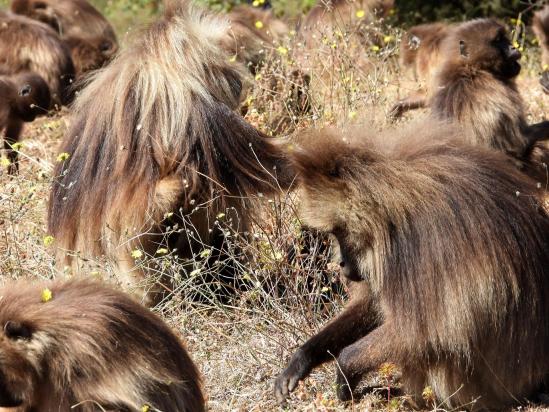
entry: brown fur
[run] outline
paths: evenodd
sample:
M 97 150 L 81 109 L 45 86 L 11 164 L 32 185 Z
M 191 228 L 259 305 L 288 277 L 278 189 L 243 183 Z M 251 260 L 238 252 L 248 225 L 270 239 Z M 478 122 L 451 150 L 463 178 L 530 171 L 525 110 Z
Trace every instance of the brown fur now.
M 230 54 L 234 56 L 248 67 L 252 73 L 255 73 L 268 54 L 269 49 L 275 48 L 278 42 L 280 42 L 289 31 L 288 27 L 282 20 L 278 19 L 268 10 L 263 10 L 253 7 L 245 5 L 241 5 L 234 8 L 228 15 L 230 23 L 230 30 L 228 33 L 227 42 L 224 46 Z M 256 22 L 261 22 L 263 26 L 260 28 L 256 27 Z
M 72 280 L 67 282 L 32 284 L 21 281 L 7 284 L 0 291 L 0 321 L 3 331 L 0 335 L 0 407 L 19 406 L 19 412 L 36 412 L 120 410 L 138 412 L 147 404 L 151 410 L 167 412 L 196 412 L 205 410 L 199 373 L 182 343 L 160 318 L 147 310 L 124 294 L 94 281 Z M 52 299 L 44 302 L 41 294 L 46 287 L 52 292 Z
M 33 121 L 38 115 L 47 113 L 50 105 L 51 98 L 49 88 L 43 79 L 39 76 L 33 73 L 28 73 L 24 72 L 13 76 L 0 75 L 0 132 L 5 131 L 4 142 L 4 147 L 7 153 L 7 157 L 10 162 L 8 171 L 11 175 L 18 171 L 17 152 L 12 149 L 12 145 L 18 141 L 23 128 L 23 123 Z
M 504 50 L 510 50 L 520 58 L 518 51 L 509 48 L 510 44 L 502 25 L 492 19 L 480 19 L 461 24 L 452 29 L 441 46 L 445 59 L 434 79 L 432 88 L 435 92 L 429 103 L 433 116 L 439 119 L 452 121 L 460 126 L 468 142 L 500 150 L 508 154 L 520 165 L 524 162 L 531 173 L 545 177 L 544 167 L 531 162 L 532 152 L 538 141 L 549 139 L 549 121 L 528 126 L 522 98 L 517 88 L 515 80 L 521 68 L 515 59 L 504 58 Z M 496 38 L 500 38 L 503 49 L 494 46 Z
M 402 116 L 405 112 L 422 106 L 423 102 L 430 94 L 428 86 L 431 82 L 435 71 L 439 68 L 442 58 L 441 49 L 441 43 L 448 34 L 450 27 L 444 23 L 430 23 L 415 26 L 411 28 L 404 35 L 401 42 L 400 55 L 400 64 L 402 69 L 412 69 L 414 75 L 414 79 L 419 83 L 419 89 L 415 92 L 395 104 L 391 110 L 390 117 L 395 120 Z
M 96 70 L 102 67 L 106 61 L 99 48 L 97 45 L 97 41 L 90 41 L 77 38 L 68 38 L 64 41 L 70 49 L 71 57 L 74 63 L 77 78 L 82 78 L 83 75 L 91 71 Z
M 14 74 L 26 71 L 31 71 L 36 73 L 46 81 L 50 89 L 54 104 L 69 104 L 73 99 L 72 84 L 75 73 L 69 50 L 56 33 L 49 27 L 39 22 L 7 12 L 0 11 L 0 63 L 3 71 L 9 74 Z
M 538 40 L 541 51 L 542 74 L 540 79 L 540 83 L 545 93 L 549 93 L 549 5 L 545 5 L 543 8 L 535 13 L 532 24 L 532 28 Z
M 49 25 L 57 32 L 63 40 L 70 40 L 72 56 L 79 75 L 83 74 L 82 69 L 90 70 L 100 67 L 110 60 L 118 50 L 118 42 L 113 28 L 103 15 L 86 0 L 12 0 L 11 9 L 14 13 L 21 14 Z M 75 40 L 79 40 L 82 44 L 75 50 Z M 87 54 L 82 52 L 88 48 Z
M 48 218 L 49 229 L 62 249 L 81 252 L 85 256 L 108 256 L 116 261 L 121 271 L 142 278 L 144 273 L 133 269 L 134 263 L 128 252 L 138 246 L 153 255 L 162 240 L 162 223 L 167 212 L 180 212 L 190 220 L 203 243 L 211 244 L 213 235 L 209 229 L 216 215 L 231 206 L 236 208 L 242 231 L 246 230 L 248 213 L 243 196 L 274 193 L 290 186 L 293 176 L 285 160 L 282 142 L 268 137 L 249 125 L 233 111 L 240 101 L 241 75 L 219 46 L 229 27 L 223 21 L 191 8 L 185 2 L 173 1 L 160 19 L 130 45 L 106 68 L 94 75 L 75 103 L 73 121 L 61 149 L 71 155 L 68 165 L 57 167 L 56 174 L 59 178 L 52 188 Z M 193 250 L 186 232 L 173 238 L 180 255 L 190 257 Z
M 537 389 L 547 375 L 549 360 L 546 348 L 549 343 L 549 218 L 541 206 L 540 192 L 534 181 L 509 164 L 505 155 L 493 150 L 468 144 L 440 125 L 427 123 L 402 131 L 368 137 L 361 133 L 329 131 L 315 132 L 294 153 L 299 182 L 303 190 L 302 211 L 305 222 L 314 228 L 333 233 L 340 244 L 344 274 L 363 288 L 346 310 L 300 348 L 276 383 L 276 396 L 282 401 L 315 366 L 336 356 L 344 376 L 338 376 L 338 394 L 342 400 L 351 398 L 347 381 L 354 390 L 364 373 L 376 370 L 383 362 L 395 362 L 401 367 L 404 389 L 419 400 L 424 387 L 431 386 L 441 407 L 491 408 L 495 409 L 518 403 Z

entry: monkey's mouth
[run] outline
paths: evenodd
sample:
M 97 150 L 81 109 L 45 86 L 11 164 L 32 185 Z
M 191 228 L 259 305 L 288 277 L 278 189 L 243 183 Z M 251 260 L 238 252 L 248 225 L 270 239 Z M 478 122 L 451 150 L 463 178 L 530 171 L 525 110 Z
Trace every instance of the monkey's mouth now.
M 540 79 L 540 85 L 541 85 L 544 92 L 544 93 L 549 94 L 549 71 L 544 71 L 541 76 Z

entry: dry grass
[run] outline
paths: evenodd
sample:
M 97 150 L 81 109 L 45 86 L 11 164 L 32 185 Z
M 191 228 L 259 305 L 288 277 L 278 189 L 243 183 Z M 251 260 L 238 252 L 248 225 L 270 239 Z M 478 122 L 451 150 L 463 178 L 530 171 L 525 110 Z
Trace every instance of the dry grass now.
M 214 224 L 225 230 L 228 249 L 234 251 L 229 259 L 239 277 L 245 279 L 247 287 L 227 303 L 217 300 L 215 293 L 217 265 L 208 261 L 209 249 L 198 250 L 194 261 L 180 263 L 167 251 L 166 255 L 136 258 L 136 264 L 154 265 L 159 274 L 174 278 L 174 294 L 156 309 L 173 328 L 180 331 L 204 376 L 209 408 L 213 411 L 263 411 L 278 410 L 272 395 L 273 381 L 296 348 L 341 308 L 345 294 L 337 292 L 341 287 L 328 261 L 329 249 L 319 240 L 306 252 L 290 260 L 288 250 L 301 250 L 303 240 L 300 236 L 296 194 L 291 194 L 274 200 L 258 198 L 259 210 L 252 235 L 245 239 L 229 229 L 226 216 L 220 216 Z M 305 53 L 295 37 L 266 49 L 267 63 L 256 77 L 249 95 L 247 117 L 250 122 L 273 134 L 297 133 L 305 127 L 353 122 L 380 129 L 387 126 L 386 114 L 392 102 L 417 87 L 398 71 L 397 60 L 399 30 L 378 24 L 374 29 L 383 35 L 381 45 L 369 45 L 360 50 L 360 59 L 367 57 L 368 65 L 356 64 L 357 50 L 351 47 L 352 36 L 342 33 L 322 41 L 318 51 L 323 57 L 312 68 L 311 112 L 304 114 L 294 110 L 291 102 L 293 71 L 300 66 L 296 60 Z M 0 272 L 3 277 L 49 278 L 57 276 L 51 256 L 54 246 L 45 230 L 45 209 L 53 165 L 58 159 L 58 147 L 69 118 L 67 112 L 37 121 L 26 128 L 21 148 L 21 173 L 17 176 L 10 176 L 0 170 Z M 316 370 L 300 387 L 292 399 L 289 409 L 302 411 L 379 410 L 407 410 L 406 397 L 393 397 L 389 400 L 381 393 L 369 395 L 359 402 L 346 406 L 336 400 L 334 391 L 335 365 L 330 364 Z M 532 120 L 544 118 L 549 100 L 537 85 L 538 49 L 527 50 L 525 69 L 519 80 Z M 90 274 L 116 283 L 116 276 L 106 262 L 90 262 Z M 369 381 L 383 387 L 392 386 L 392 376 L 377 375 Z M 423 115 L 416 111 L 403 121 Z

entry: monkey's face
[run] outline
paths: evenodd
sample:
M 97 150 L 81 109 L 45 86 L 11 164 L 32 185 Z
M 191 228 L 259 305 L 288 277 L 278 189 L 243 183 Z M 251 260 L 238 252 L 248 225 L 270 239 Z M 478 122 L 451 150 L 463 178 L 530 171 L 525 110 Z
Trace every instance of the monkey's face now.
M 51 97 L 49 88 L 45 81 L 39 76 L 31 73 L 22 75 L 17 80 L 17 88 L 16 107 L 14 108 L 18 117 L 27 122 L 33 121 L 38 115 L 47 113 L 51 103 Z
M 520 51 L 515 48 L 511 42 L 504 27 L 496 21 L 491 19 L 479 19 L 460 25 L 457 30 L 458 43 L 453 37 L 454 45 L 459 48 L 459 55 L 464 62 L 474 67 L 491 72 L 496 76 L 506 79 L 510 79 L 515 77 L 520 73 L 521 67 L 519 63 L 521 56 Z
M 37 374 L 37 370 L 33 364 L 36 362 L 37 353 L 33 353 L 39 348 L 33 340 L 33 334 L 32 327 L 22 322 L 11 320 L 3 321 L 3 329 L 0 335 L 0 407 L 15 407 L 23 405 L 30 405 L 32 401 Z

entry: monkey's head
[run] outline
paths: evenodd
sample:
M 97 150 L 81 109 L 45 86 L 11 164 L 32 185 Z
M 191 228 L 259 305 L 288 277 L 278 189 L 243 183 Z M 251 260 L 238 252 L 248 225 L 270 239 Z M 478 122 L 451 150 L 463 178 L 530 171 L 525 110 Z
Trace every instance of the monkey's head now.
M 15 100 L 12 110 L 17 117 L 27 122 L 33 121 L 37 116 L 47 114 L 51 103 L 51 95 L 48 85 L 42 77 L 34 73 L 21 73 L 13 78 L 17 89 Z
M 451 61 L 467 67 L 489 72 L 500 78 L 507 79 L 512 79 L 520 73 L 521 67 L 519 63 L 522 54 L 514 47 L 509 38 L 505 27 L 494 19 L 476 19 L 459 25 L 453 28 L 443 44 L 443 49 Z
M 44 367 L 43 358 L 45 354 L 43 337 L 36 327 L 25 314 L 25 310 L 32 309 L 16 305 L 23 304 L 11 298 L 8 293 L 0 292 L 0 407 L 31 406 L 36 386 Z M 36 296 L 38 303 L 41 296 Z
M 107 40 L 103 39 L 86 40 L 84 39 L 73 37 L 69 37 L 65 41 L 70 50 L 72 59 L 73 60 L 77 76 L 79 76 L 93 70 L 97 70 L 110 61 L 116 51 L 117 47 Z
M 293 166 L 296 170 L 302 195 L 301 213 L 304 221 L 309 227 L 335 235 L 339 244 L 342 274 L 352 280 L 359 280 L 367 275 L 370 269 L 370 251 L 374 240 L 373 235 L 377 229 L 372 224 L 372 215 L 384 214 L 382 200 L 372 182 L 378 182 L 379 165 L 383 158 L 383 154 L 373 150 L 353 139 L 353 133 L 343 133 L 333 130 L 309 131 L 290 152 Z

